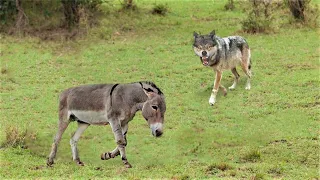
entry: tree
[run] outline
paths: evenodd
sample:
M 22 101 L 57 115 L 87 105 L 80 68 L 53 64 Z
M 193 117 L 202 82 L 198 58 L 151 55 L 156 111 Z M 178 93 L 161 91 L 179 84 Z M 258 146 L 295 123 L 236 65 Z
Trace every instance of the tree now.
M 18 11 L 18 13 L 15 26 L 17 27 L 15 28 L 19 31 L 28 24 L 28 18 L 24 12 L 24 11 L 21 5 L 21 0 L 16 0 L 16 8 Z
M 79 19 L 80 19 L 78 7 L 79 7 L 79 5 L 76 0 L 61 0 L 61 1 L 63 5 L 64 14 L 65 18 L 65 24 L 67 28 L 71 28 L 72 26 L 80 24 L 79 23 Z
M 123 7 L 126 9 L 135 9 L 136 8 L 134 4 L 133 5 L 133 0 L 123 0 Z
M 295 19 L 302 20 L 304 21 L 305 18 L 304 13 L 305 10 L 307 5 L 310 3 L 310 0 L 287 0 L 290 10 Z

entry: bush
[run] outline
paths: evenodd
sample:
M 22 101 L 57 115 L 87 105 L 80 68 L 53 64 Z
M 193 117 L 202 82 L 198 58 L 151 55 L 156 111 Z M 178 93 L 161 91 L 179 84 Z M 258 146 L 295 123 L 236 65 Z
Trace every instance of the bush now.
M 155 5 L 152 10 L 152 14 L 156 14 L 164 16 L 167 14 L 168 10 L 168 8 L 166 4 L 155 4 Z
M 231 10 L 231 11 L 235 9 L 234 2 L 234 0 L 228 0 L 228 1 L 227 5 L 226 3 L 224 7 L 225 9 L 226 10 Z
M 15 0 L 1 0 L 0 3 L 0 20 L 1 25 L 7 25 L 8 23 L 13 21 L 14 19 L 13 17 L 15 16 L 17 9 L 16 10 Z
M 12 33 L 19 32 L 27 33 L 36 34 L 41 31 L 42 32 L 50 30 L 66 29 L 70 30 L 74 27 L 78 27 L 83 22 L 88 23 L 90 25 L 98 21 L 96 19 L 96 12 L 99 12 L 99 6 L 107 0 L 65 0 L 43 1 L 36 0 L 32 1 L 14 0 L 0 0 L 0 23 L 6 26 L 1 26 L 0 31 Z
M 262 33 L 269 32 L 273 30 L 272 25 L 273 18 L 272 17 L 270 9 L 271 9 L 271 1 L 270 1 L 250 0 L 251 10 L 249 11 L 248 18 L 243 21 L 242 22 L 242 28 L 244 32 L 251 33 Z

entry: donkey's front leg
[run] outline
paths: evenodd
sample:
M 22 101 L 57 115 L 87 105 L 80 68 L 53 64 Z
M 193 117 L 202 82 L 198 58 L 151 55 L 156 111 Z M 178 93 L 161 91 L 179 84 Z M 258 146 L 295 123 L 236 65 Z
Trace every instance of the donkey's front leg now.
M 115 147 L 115 149 L 113 151 L 104 153 L 101 154 L 101 160 L 107 160 L 111 158 L 113 158 L 119 155 L 120 155 L 120 151 L 119 151 L 118 147 Z M 122 133 L 124 137 L 126 143 L 125 143 L 127 146 L 127 141 L 126 136 L 128 129 L 128 124 L 124 125 L 122 128 L 121 126 L 122 132 Z
M 117 147 L 120 152 L 121 157 L 123 162 L 125 166 L 125 167 L 130 168 L 132 167 L 130 163 L 128 161 L 126 157 L 125 150 L 126 142 L 125 137 L 122 133 L 122 129 L 120 124 L 119 121 L 115 121 L 117 122 L 111 122 L 110 124 L 114 134 L 117 145 Z

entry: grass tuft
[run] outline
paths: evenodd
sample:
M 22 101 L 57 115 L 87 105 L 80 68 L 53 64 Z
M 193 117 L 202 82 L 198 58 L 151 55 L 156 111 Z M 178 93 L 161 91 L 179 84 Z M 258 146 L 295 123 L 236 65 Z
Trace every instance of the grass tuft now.
M 283 174 L 284 170 L 283 167 L 278 166 L 271 168 L 266 172 L 275 176 L 279 176 Z
M 209 175 L 213 175 L 218 173 L 220 171 L 225 171 L 233 169 L 233 167 L 228 164 L 223 162 L 224 163 L 221 163 L 210 165 L 205 169 L 205 173 Z
M 8 74 L 8 68 L 6 67 L 1 67 L 1 74 Z
M 256 174 L 249 179 L 253 180 L 260 180 L 264 179 L 264 175 L 260 173 L 258 173 Z
M 244 155 L 244 157 L 242 159 L 243 161 L 248 162 L 256 162 L 260 160 L 261 160 L 261 152 L 258 150 L 255 150 L 251 151 Z
M 1 144 L 1 148 L 6 148 L 10 147 L 15 148 L 19 147 L 25 149 L 27 149 L 26 141 L 29 139 L 31 140 L 35 140 L 36 139 L 36 135 L 35 134 L 28 131 L 27 129 L 23 130 L 20 129 L 14 126 L 10 126 L 6 128 L 5 129 L 5 139 L 3 143 Z

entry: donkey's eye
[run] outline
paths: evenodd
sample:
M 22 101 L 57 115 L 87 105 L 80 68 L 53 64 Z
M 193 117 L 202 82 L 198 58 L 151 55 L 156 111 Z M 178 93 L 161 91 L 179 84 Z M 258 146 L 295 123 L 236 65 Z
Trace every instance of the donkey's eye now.
M 152 104 L 152 108 L 155 110 L 159 109 L 158 108 L 157 106 L 153 105 Z

